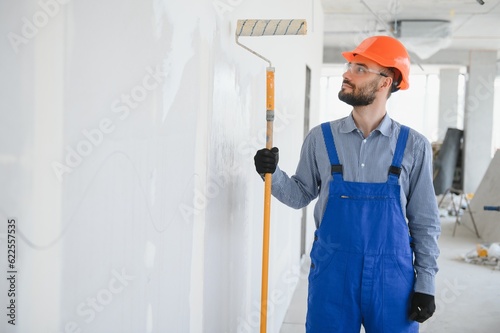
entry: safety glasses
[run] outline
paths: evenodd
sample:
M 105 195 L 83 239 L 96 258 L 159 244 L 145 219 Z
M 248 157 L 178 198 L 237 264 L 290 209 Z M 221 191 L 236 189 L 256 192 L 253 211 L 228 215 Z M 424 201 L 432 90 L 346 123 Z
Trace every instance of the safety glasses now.
M 358 76 L 363 76 L 367 74 L 368 73 L 372 73 L 380 75 L 384 77 L 388 77 L 388 75 L 384 73 L 371 69 L 363 65 L 354 63 L 346 63 L 344 66 L 344 70 L 345 72 L 349 71 L 352 74 Z

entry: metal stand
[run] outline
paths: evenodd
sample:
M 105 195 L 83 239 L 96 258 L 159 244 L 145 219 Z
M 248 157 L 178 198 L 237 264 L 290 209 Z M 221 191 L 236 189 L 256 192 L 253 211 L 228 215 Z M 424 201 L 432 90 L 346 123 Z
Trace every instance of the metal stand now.
M 477 237 L 480 238 L 480 237 L 473 215 L 468 198 L 462 190 L 452 188 L 448 188 L 444 193 L 438 205 L 440 207 L 446 195 L 450 194 L 453 208 L 456 218 L 454 227 L 453 232 L 453 238 L 455 235 L 456 229 L 458 225 L 461 225 L 461 220 L 460 209 L 462 206 L 462 204 L 465 200 L 466 208 L 470 215 L 474 230 L 468 228 L 470 227 L 463 225 L 472 231 L 474 231 Z M 460 200 L 458 206 L 453 199 L 453 194 L 460 196 Z

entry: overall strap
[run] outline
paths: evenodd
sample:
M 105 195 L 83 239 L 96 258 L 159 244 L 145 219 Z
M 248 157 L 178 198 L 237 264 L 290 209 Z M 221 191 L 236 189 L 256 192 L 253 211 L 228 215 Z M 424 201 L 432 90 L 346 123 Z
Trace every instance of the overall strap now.
M 326 123 L 321 124 L 322 132 L 323 132 L 323 136 L 327 150 L 331 166 L 331 172 L 335 180 L 339 179 L 341 181 L 342 177 L 343 168 L 339 161 L 335 145 L 330 123 L 326 121 Z
M 398 183 L 398 179 L 401 173 L 402 168 L 401 167 L 408 136 L 409 132 L 409 127 L 402 125 L 400 130 L 392 163 L 389 169 L 389 176 L 388 181 L 396 184 Z

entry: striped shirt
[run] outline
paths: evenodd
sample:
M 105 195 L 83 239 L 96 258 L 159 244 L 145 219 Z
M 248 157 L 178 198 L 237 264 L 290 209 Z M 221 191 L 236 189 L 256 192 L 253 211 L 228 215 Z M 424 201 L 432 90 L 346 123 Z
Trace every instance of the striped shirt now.
M 440 223 L 438 209 L 433 187 L 432 152 L 430 142 L 422 135 L 411 128 L 402 163 L 402 169 L 399 181 L 401 188 L 401 206 L 413 239 L 415 259 L 414 266 L 417 274 L 414 291 L 434 295 L 435 291 L 435 275 L 438 271 L 437 262 L 439 250 L 437 241 L 440 233 Z M 356 126 L 352 115 L 330 122 L 340 163 L 343 165 L 343 177 L 345 181 L 375 183 L 386 182 L 394 153 L 401 125 L 386 114 L 379 126 L 366 138 Z M 318 197 L 314 212 L 316 227 L 320 225 L 328 199 L 328 185 L 331 179 L 331 167 L 323 137 L 321 126 L 316 126 L 308 134 L 303 144 L 299 161 L 295 174 L 290 177 L 278 167 L 273 175 L 272 194 L 283 203 L 296 209 L 304 207 Z

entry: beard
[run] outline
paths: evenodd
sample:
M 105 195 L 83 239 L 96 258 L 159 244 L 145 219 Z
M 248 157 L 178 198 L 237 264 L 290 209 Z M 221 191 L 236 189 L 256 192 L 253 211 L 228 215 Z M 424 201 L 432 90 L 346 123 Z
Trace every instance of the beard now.
M 359 106 L 366 106 L 372 104 L 376 97 L 377 86 L 378 84 L 378 79 L 376 79 L 359 88 L 345 80 L 342 82 L 351 86 L 351 92 L 346 92 L 342 87 L 338 94 L 338 98 L 342 101 L 354 107 Z

